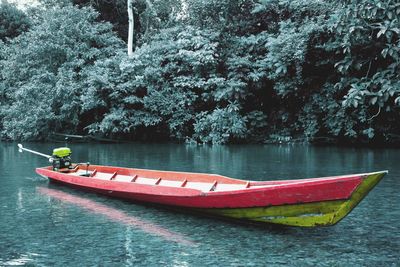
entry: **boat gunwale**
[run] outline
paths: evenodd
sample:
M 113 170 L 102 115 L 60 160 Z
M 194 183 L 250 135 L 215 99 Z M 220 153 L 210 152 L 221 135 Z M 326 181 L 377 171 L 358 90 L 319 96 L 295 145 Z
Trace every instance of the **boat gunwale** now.
M 187 187 L 158 184 L 135 183 L 138 185 L 154 186 L 161 187 L 185 189 L 192 189 L 205 194 L 214 194 L 212 195 L 224 194 L 234 192 L 246 192 L 263 190 L 267 188 L 275 188 L 279 189 L 294 185 L 313 183 L 317 185 L 324 184 L 328 182 L 338 182 L 334 180 L 341 179 L 346 180 L 352 178 L 358 178 L 364 179 L 370 175 L 381 174 L 387 174 L 388 170 L 355 174 L 331 176 L 311 178 L 304 178 L 285 180 L 268 180 L 264 181 L 244 180 L 230 177 L 218 174 L 172 171 L 165 171 L 146 169 L 119 167 L 99 165 L 89 165 L 98 172 L 103 172 L 97 168 L 117 169 L 134 171 L 136 170 L 146 172 L 157 172 L 182 175 L 205 175 L 216 178 L 222 178 L 225 180 L 236 181 L 241 183 L 228 183 L 226 184 L 244 185 L 248 185 L 247 187 L 238 189 L 214 191 L 205 191 L 200 189 Z M 71 174 L 73 173 L 53 171 L 51 166 L 41 167 L 36 169 L 43 169 L 54 172 L 77 177 L 84 177 Z M 133 181 L 121 181 L 110 179 L 109 182 L 131 184 Z M 206 182 L 190 180 L 192 181 L 187 180 L 186 182 L 196 182 L 208 184 L 212 184 L 216 181 L 212 180 Z M 89 178 L 103 181 L 109 181 L 94 176 Z M 163 178 L 164 180 L 173 181 L 181 181 L 173 179 Z M 82 164 L 78 170 L 86 170 Z M 154 179 L 159 179 L 154 177 L 143 177 L 141 178 Z M 113 174 L 113 172 L 106 172 L 105 173 Z M 223 184 L 223 182 L 218 182 Z
M 135 170 L 147 172 L 159 172 L 163 173 L 185 175 L 185 174 L 194 175 L 206 175 L 206 176 L 223 178 L 227 180 L 235 181 L 240 182 L 239 184 L 246 184 L 249 182 L 251 187 L 252 186 L 279 185 L 284 184 L 292 184 L 322 181 L 334 179 L 344 179 L 358 177 L 363 177 L 371 175 L 379 174 L 383 173 L 388 175 L 388 170 L 377 171 L 373 172 L 351 174 L 345 175 L 329 176 L 309 178 L 304 178 L 284 180 L 267 180 L 263 181 L 239 179 L 217 174 L 195 172 L 173 171 L 154 170 L 148 169 L 134 168 L 124 167 L 120 167 L 101 165 L 89 165 L 93 168 L 97 167 L 115 169 L 131 170 Z M 62 173 L 62 172 L 53 171 L 51 166 L 37 167 L 36 169 L 43 169 L 55 172 L 56 173 Z M 84 165 L 79 165 L 80 169 L 85 170 Z M 145 177 L 151 179 L 156 179 L 159 178 L 153 178 Z M 110 180 L 114 182 L 118 182 L 120 181 Z M 106 172 L 111 174 L 114 172 Z M 194 182 L 189 180 L 186 182 Z M 247 190 L 252 188 L 244 188 Z M 67 175 L 70 173 L 63 173 Z M 169 179 L 164 178 L 165 180 L 169 180 Z M 171 181 L 178 181 L 176 180 L 170 180 Z M 95 178 L 94 176 L 90 178 Z M 163 186 L 162 184 L 158 186 Z
M 246 188 L 221 191 L 206 191 L 196 188 L 186 187 L 170 186 L 159 184 L 153 184 L 137 183 L 126 181 L 110 180 L 106 180 L 94 177 L 90 177 L 91 180 L 95 180 L 100 182 L 104 185 L 108 185 L 117 184 L 122 186 L 127 184 L 137 186 L 143 189 L 147 188 L 152 190 L 156 188 L 160 190 L 157 194 L 148 192 L 150 194 L 159 195 L 163 195 L 164 191 L 172 190 L 177 192 L 186 193 L 192 196 L 196 195 L 209 196 L 245 195 L 253 193 L 266 192 L 276 190 L 283 190 L 293 188 L 293 186 L 318 186 L 327 184 L 331 184 L 339 182 L 345 182 L 349 178 L 359 178 L 360 182 L 365 178 L 371 175 L 383 173 L 387 174 L 387 171 L 378 171 L 369 173 L 345 175 L 326 177 L 301 179 L 289 180 L 277 180 L 281 183 L 273 184 L 268 184 L 262 185 L 263 181 L 259 181 L 261 184 L 258 183 Z M 87 179 L 88 177 L 73 175 L 70 173 L 65 173 L 53 171 L 51 167 L 40 167 L 36 169 L 43 169 L 52 173 L 68 177 L 74 177 L 76 178 Z M 112 168 L 132 170 L 139 170 L 135 168 L 110 167 Z M 122 192 L 130 193 L 129 188 L 124 188 L 127 190 L 119 190 Z M 95 165 L 91 165 L 94 167 L 107 167 L 109 166 Z M 185 174 L 189 172 L 179 172 L 179 174 Z M 342 198 L 335 198 L 338 199 L 346 199 L 349 197 L 344 197 Z M 164 171 L 170 173 L 177 173 L 172 171 Z M 221 176 L 230 179 L 237 180 L 237 179 Z M 145 171 L 152 171 L 145 169 L 139 169 Z M 89 185 L 79 185 L 85 187 Z M 265 182 L 275 182 L 273 181 L 264 181 Z M 189 173 L 193 175 L 197 173 Z M 246 180 L 238 180 L 246 182 Z M 54 179 L 56 178 L 50 177 L 48 177 Z

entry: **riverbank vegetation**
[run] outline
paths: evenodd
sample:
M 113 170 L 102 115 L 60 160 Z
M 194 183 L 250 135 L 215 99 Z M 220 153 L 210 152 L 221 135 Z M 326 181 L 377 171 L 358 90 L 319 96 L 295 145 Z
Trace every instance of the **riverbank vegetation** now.
M 0 9 L 0 127 L 2 140 L 46 140 L 55 132 L 74 134 L 90 134 L 115 139 L 140 140 L 170 140 L 217 144 L 232 143 L 332 140 L 349 143 L 391 143 L 400 141 L 400 53 L 400 4 L 395 1 L 379 0 L 320 1 L 278 0 L 166 0 L 134 0 L 134 49 L 132 57 L 127 57 L 126 44 L 128 25 L 126 0 L 66 0 L 62 1 L 44 0 L 40 6 L 22 11 L 3 0 Z

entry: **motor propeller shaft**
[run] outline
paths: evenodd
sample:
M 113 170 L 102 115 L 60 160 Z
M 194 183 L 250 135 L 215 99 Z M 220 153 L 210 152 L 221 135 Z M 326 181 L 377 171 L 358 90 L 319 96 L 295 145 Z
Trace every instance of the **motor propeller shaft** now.
M 21 152 L 25 151 L 28 152 L 44 157 L 48 158 L 51 163 L 53 161 L 53 157 L 49 155 L 44 154 L 30 149 L 24 148 L 22 144 L 18 144 L 19 152 L 23 153 Z

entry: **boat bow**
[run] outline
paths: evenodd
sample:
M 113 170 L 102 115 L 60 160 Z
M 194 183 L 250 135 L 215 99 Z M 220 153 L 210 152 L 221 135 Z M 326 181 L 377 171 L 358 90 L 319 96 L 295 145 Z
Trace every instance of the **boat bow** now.
M 275 206 L 259 207 L 236 209 L 210 209 L 208 212 L 232 218 L 286 225 L 293 226 L 311 227 L 320 226 L 328 226 L 336 224 L 354 209 L 360 202 L 379 182 L 388 171 L 377 172 L 357 175 L 355 175 L 361 177 L 361 181 L 354 189 L 348 198 L 344 199 L 325 201 L 319 201 L 308 203 L 303 203 Z

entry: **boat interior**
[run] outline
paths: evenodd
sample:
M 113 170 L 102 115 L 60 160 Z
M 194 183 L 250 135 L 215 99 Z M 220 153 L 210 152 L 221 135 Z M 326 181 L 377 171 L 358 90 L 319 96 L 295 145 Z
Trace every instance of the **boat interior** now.
M 211 174 L 192 173 L 180 172 L 156 171 L 150 170 L 123 168 L 96 166 L 76 165 L 73 169 L 67 170 L 59 170 L 62 172 L 71 175 L 103 180 L 110 181 L 134 183 L 148 185 L 174 187 L 196 189 L 204 192 L 241 190 L 249 188 L 253 186 L 250 181 L 238 180 L 219 175 Z

